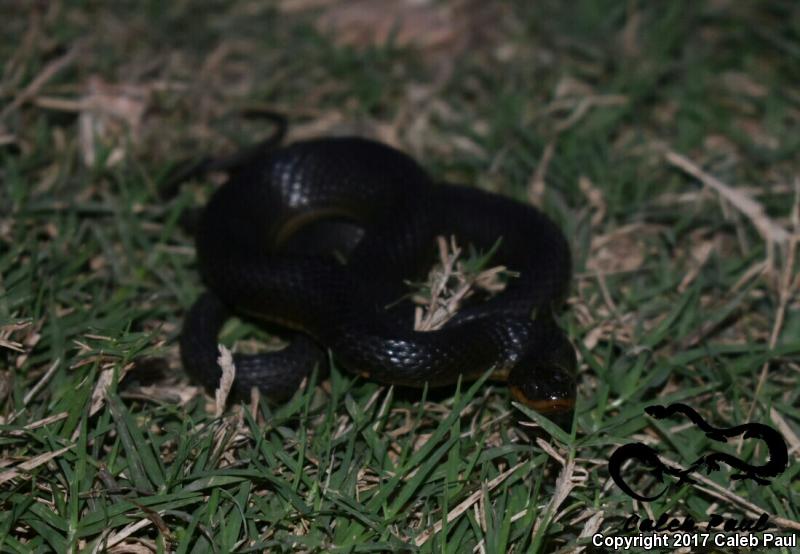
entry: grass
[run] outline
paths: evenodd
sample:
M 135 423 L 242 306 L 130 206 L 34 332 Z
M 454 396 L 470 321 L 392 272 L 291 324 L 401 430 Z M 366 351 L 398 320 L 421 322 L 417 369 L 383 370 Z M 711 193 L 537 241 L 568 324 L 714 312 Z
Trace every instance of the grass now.
M 673 151 L 757 202 L 767 220 L 796 238 L 800 94 L 800 11 L 793 2 L 523 2 L 456 10 L 453 31 L 438 42 L 423 34 L 404 44 L 401 25 L 388 45 L 370 44 L 363 34 L 347 45 L 315 26 L 318 10 L 280 10 L 253 2 L 151 3 L 137 9 L 83 2 L 9 3 L 1 8 L 5 31 L 0 42 L 0 276 L 0 548 L 5 552 L 168 552 L 288 551 L 571 552 L 588 546 L 593 529 L 615 535 L 631 513 L 655 519 L 665 513 L 707 522 L 711 513 L 751 518 L 766 510 L 782 534 L 799 533 L 798 471 L 800 323 L 794 241 L 776 241 L 741 210 L 664 157 Z M 207 397 L 182 375 L 175 342 L 183 313 L 201 290 L 190 237 L 178 225 L 181 214 L 201 204 L 215 185 L 210 182 L 187 188 L 170 203 L 158 199 L 157 186 L 175 162 L 202 152 L 228 152 L 265 134 L 263 122 L 244 120 L 232 111 L 259 104 L 287 113 L 293 138 L 352 131 L 395 141 L 438 176 L 536 202 L 562 226 L 573 247 L 576 275 L 564 323 L 581 355 L 580 386 L 575 426 L 567 433 L 535 413 L 515 411 L 503 386 L 465 383 L 453 390 L 415 392 L 378 386 L 334 367 L 329 378 L 312 381 L 288 403 L 233 406 L 217 419 Z M 635 503 L 610 482 L 606 462 L 617 445 L 643 440 L 683 467 L 714 448 L 760 463 L 763 447 L 746 440 L 720 446 L 680 419 L 659 422 L 644 415 L 644 406 L 676 401 L 690 404 L 718 427 L 754 420 L 779 428 L 792 449 L 789 468 L 767 486 L 731 479 L 727 466 L 650 504 Z M 226 344 L 265 336 L 240 322 L 227 327 Z M 633 467 L 630 481 L 645 483 L 648 472 Z M 524 431 L 529 418 L 541 427 L 536 438 Z M 327 22 L 339 4 L 326 1 Z

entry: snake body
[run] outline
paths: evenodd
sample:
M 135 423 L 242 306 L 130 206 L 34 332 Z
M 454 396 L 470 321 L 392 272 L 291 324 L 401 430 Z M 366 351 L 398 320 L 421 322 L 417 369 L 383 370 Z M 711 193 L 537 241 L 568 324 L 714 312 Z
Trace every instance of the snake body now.
M 329 138 L 299 142 L 275 149 L 243 165 L 211 197 L 198 224 L 196 243 L 199 270 L 208 289 L 188 312 L 180 340 L 183 364 L 192 377 L 211 388 L 219 383 L 217 337 L 224 322 L 232 315 L 250 317 L 297 332 L 286 349 L 273 353 L 236 356 L 235 389 L 245 394 L 254 385 L 273 398 L 289 397 L 315 365 L 324 362 L 324 349 L 329 349 L 342 367 L 383 383 L 420 387 L 453 384 L 461 377 L 474 380 L 493 367 L 493 377 L 507 381 L 515 398 L 544 413 L 571 410 L 575 392 L 575 351 L 563 331 L 555 324 L 551 313 L 563 303 L 569 287 L 571 270 L 570 249 L 560 229 L 539 210 L 502 196 L 467 187 L 437 183 L 409 156 L 381 143 L 359 138 Z M 437 236 L 455 235 L 460 243 L 487 250 L 501 239 L 492 260 L 518 273 L 501 293 L 485 301 L 465 306 L 441 330 L 429 332 L 412 331 L 413 316 L 408 301 L 386 309 L 409 292 L 404 280 L 418 278 L 428 271 Z

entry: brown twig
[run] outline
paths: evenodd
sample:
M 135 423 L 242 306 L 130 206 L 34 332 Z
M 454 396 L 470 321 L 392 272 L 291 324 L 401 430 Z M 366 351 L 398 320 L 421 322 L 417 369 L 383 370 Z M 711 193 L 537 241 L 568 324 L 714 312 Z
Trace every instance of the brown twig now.
M 693 162 L 684 156 L 668 149 L 665 155 L 667 162 L 694 177 L 726 199 L 731 205 L 746 216 L 753 224 L 768 244 L 784 244 L 788 241 L 789 235 L 785 229 L 774 222 L 765 214 L 763 206 L 741 190 L 732 187 L 706 172 Z
M 786 258 L 780 280 L 778 306 L 770 336 L 769 343 L 770 350 L 774 349 L 783 326 L 787 306 L 792 296 L 794 269 L 797 246 L 800 241 L 800 177 L 795 182 L 795 197 L 791 216 L 793 227 L 793 232 L 789 238 Z M 762 366 L 752 403 L 748 413 L 748 420 L 753 416 L 760 392 L 767 379 L 769 368 L 769 359 Z M 738 447 L 741 448 L 741 440 Z
M 445 238 L 440 236 L 436 238 L 439 251 L 439 263 L 430 271 L 427 285 L 428 295 L 417 294 L 412 298 L 419 305 L 415 311 L 414 331 L 432 331 L 440 329 L 455 315 L 465 299 L 471 296 L 476 288 L 493 293 L 503 290 L 504 286 L 499 277 L 508 271 L 504 266 L 497 266 L 475 273 L 468 273 L 459 258 L 463 252 L 452 236 L 449 245 Z
M 541 206 L 543 201 L 546 185 L 545 178 L 551 161 L 555 152 L 555 140 L 551 140 L 546 146 L 543 152 L 540 160 L 532 176 L 528 185 L 528 198 L 531 204 L 535 206 Z
M 528 463 L 526 460 L 517 464 L 499 475 L 487 483 L 468 497 L 452 510 L 448 512 L 446 520 L 448 525 L 451 523 L 465 512 L 476 503 L 480 499 L 484 492 L 484 487 L 487 492 L 492 490 L 501 484 L 520 468 Z M 430 528 L 415 539 L 416 546 L 421 546 L 437 533 L 441 531 L 444 525 L 444 519 L 441 519 Z
M 227 400 L 235 378 L 236 370 L 233 359 L 232 353 L 223 345 L 218 346 L 220 354 L 217 361 L 222 371 L 219 385 L 215 392 L 215 416 L 219 417 L 223 414 Z
M 33 98 L 44 85 L 52 78 L 74 62 L 78 55 L 82 47 L 82 43 L 78 42 L 67 53 L 47 64 L 44 68 L 0 113 L 0 121 L 4 120 L 8 115 L 15 111 L 26 102 Z

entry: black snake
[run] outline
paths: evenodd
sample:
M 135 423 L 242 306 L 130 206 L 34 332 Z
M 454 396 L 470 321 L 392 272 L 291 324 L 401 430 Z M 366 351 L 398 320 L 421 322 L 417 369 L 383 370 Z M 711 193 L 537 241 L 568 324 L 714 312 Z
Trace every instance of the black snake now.
M 315 365 L 326 361 L 322 348 L 329 349 L 342 367 L 383 383 L 417 387 L 453 384 L 460 378 L 476 379 L 493 367 L 492 378 L 508 382 L 514 398 L 543 413 L 571 412 L 575 395 L 575 350 L 551 314 L 563 304 L 570 284 L 571 258 L 567 241 L 557 226 L 534 207 L 478 189 L 434 182 L 414 160 L 389 146 L 361 138 L 323 138 L 270 149 L 237 164 L 228 182 L 216 191 L 203 211 L 196 232 L 197 258 L 207 290 L 188 311 L 180 339 L 182 362 L 191 376 L 211 389 L 219 383 L 217 337 L 224 322 L 232 315 L 248 317 L 296 331 L 287 348 L 278 352 L 236 356 L 235 390 L 245 394 L 254 386 L 273 399 L 289 397 Z M 500 242 L 491 262 L 503 264 L 518 273 L 498 296 L 463 307 L 441 330 L 429 332 L 414 332 L 410 302 L 395 302 L 409 292 L 404 280 L 418 278 L 428 271 L 437 236 L 451 236 L 485 250 Z

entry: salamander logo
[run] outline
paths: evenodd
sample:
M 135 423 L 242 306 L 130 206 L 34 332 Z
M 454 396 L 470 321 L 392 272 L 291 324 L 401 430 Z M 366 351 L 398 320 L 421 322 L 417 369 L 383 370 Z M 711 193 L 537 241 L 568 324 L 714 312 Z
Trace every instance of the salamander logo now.
M 781 434 L 770 426 L 758 423 L 748 423 L 726 428 L 718 428 L 708 424 L 693 408 L 681 403 L 675 403 L 665 407 L 658 405 L 650 406 L 645 409 L 646 413 L 656 419 L 664 419 L 679 413 L 686 415 L 709 439 L 726 443 L 728 438 L 741 436 L 745 439 L 761 440 L 767 445 L 768 459 L 763 465 L 753 465 L 727 453 L 715 452 L 700 457 L 684 470 L 669 467 L 661 461 L 656 450 L 642 443 L 631 443 L 623 445 L 613 452 L 609 460 L 608 470 L 614 481 L 621 490 L 634 499 L 645 502 L 649 502 L 660 498 L 672 487 L 679 487 L 686 483 L 693 483 L 692 473 L 703 470 L 707 473 L 719 470 L 721 462 L 739 472 L 732 475 L 731 479 L 748 479 L 762 485 L 769 484 L 771 478 L 778 476 L 787 469 L 788 453 L 786 444 Z M 671 484 L 667 484 L 656 494 L 648 495 L 637 492 L 626 482 L 622 475 L 622 467 L 627 460 L 635 460 L 648 467 L 655 480 L 659 483 L 665 483 L 664 475 L 669 475 L 678 479 Z

